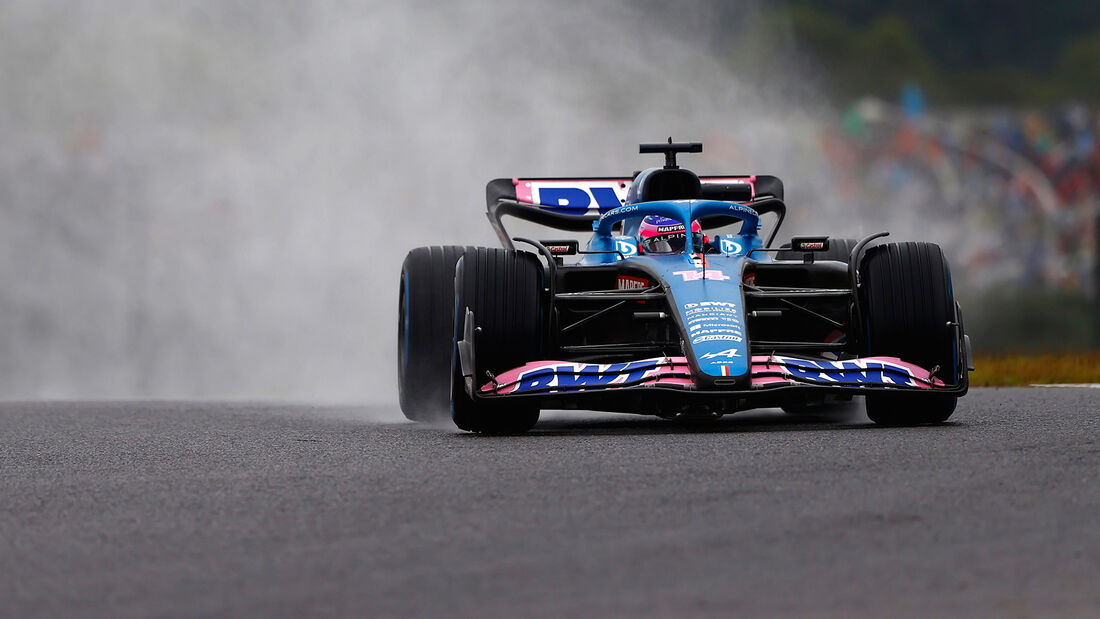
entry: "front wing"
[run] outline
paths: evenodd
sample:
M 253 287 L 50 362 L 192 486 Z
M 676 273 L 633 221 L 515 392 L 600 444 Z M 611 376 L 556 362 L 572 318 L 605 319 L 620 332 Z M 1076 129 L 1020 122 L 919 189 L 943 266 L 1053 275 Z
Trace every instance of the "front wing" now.
M 965 393 L 967 385 L 949 386 L 925 369 L 893 357 L 870 357 L 838 361 L 778 355 L 758 355 L 751 358 L 751 382 L 747 388 L 717 390 L 700 386 L 693 377 L 686 357 L 661 357 L 621 363 L 599 364 L 549 360 L 532 362 L 495 376 L 477 389 L 475 397 L 489 400 L 517 398 L 537 400 L 542 408 L 581 408 L 643 413 L 688 411 L 693 409 L 725 413 L 748 408 L 778 405 L 811 392 L 857 395 L 895 393 L 916 396 L 935 393 L 954 397 Z

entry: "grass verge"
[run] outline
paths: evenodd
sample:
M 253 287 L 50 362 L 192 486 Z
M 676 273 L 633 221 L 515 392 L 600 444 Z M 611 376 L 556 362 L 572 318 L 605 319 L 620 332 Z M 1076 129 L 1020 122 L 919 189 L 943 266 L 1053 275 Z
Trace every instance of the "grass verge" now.
M 1077 383 L 1100 383 L 1100 351 L 1093 352 L 1028 355 L 1019 354 L 995 355 L 975 355 L 975 369 L 970 378 L 972 387 L 1020 386 L 1034 384 Z

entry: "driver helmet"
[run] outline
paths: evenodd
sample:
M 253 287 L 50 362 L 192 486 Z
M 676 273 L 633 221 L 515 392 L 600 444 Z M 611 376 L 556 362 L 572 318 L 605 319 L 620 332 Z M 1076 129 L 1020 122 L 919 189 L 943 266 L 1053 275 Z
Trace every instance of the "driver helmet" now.
M 640 243 L 644 252 L 649 253 L 672 253 L 685 251 L 685 227 L 682 222 L 661 216 L 652 215 L 644 217 L 639 228 Z M 699 221 L 692 221 L 692 235 L 694 239 L 694 245 L 701 246 L 705 241 Z

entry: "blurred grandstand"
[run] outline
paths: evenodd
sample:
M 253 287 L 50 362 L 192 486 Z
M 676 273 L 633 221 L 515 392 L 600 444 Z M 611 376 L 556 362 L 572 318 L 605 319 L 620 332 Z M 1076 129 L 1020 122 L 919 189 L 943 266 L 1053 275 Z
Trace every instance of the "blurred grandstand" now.
M 1100 5 L 1069 0 L 1050 0 L 1040 12 L 1024 0 L 1005 0 L 992 12 L 987 4 L 934 0 L 796 0 L 781 3 L 763 18 L 789 25 L 791 38 L 840 111 L 819 132 L 821 154 L 834 176 L 826 186 L 845 195 L 844 209 L 857 212 L 860 222 L 942 244 L 951 258 L 958 294 L 969 308 L 976 346 L 984 350 L 1055 350 L 1100 347 L 1100 142 Z M 842 211 L 831 204 L 823 209 L 838 216 Z
M 890 204 L 894 210 L 910 208 L 938 217 L 927 224 L 940 228 L 934 236 L 952 247 L 960 281 L 979 290 L 1009 286 L 1095 293 L 1096 224 L 1100 194 L 1100 144 L 1097 140 L 1098 115 L 1081 104 L 1067 105 L 1045 113 L 1031 110 L 970 110 L 933 114 L 890 106 L 878 100 L 866 99 L 852 106 L 837 125 L 823 130 L 822 143 L 842 187 L 850 188 L 852 203 L 871 219 L 881 204 Z

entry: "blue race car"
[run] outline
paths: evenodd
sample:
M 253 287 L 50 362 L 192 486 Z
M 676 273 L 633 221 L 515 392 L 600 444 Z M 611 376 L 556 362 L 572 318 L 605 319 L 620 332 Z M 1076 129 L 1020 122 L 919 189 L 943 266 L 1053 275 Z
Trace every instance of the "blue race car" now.
M 799 413 L 865 395 L 868 416 L 879 424 L 906 425 L 944 422 L 967 391 L 971 357 L 946 258 L 938 245 L 923 242 L 877 243 L 885 232 L 861 240 L 797 237 L 778 249 L 771 246 L 786 213 L 781 180 L 770 176 L 700 176 L 676 165 L 677 153 L 702 152 L 702 143 L 673 143 L 642 144 L 640 152 L 664 154 L 665 165 L 622 178 L 517 178 L 492 180 L 487 186 L 488 216 L 504 247 L 423 246 L 409 252 L 401 272 L 398 333 L 400 405 L 408 419 L 431 422 L 449 419 L 462 430 L 486 433 L 520 433 L 534 427 L 541 409 L 582 409 L 676 416 L 717 416 L 751 408 L 776 407 Z M 539 240 L 510 237 L 501 221 L 508 216 L 567 232 L 592 234 L 583 249 L 576 238 Z M 772 229 L 766 241 L 761 235 L 765 218 Z

